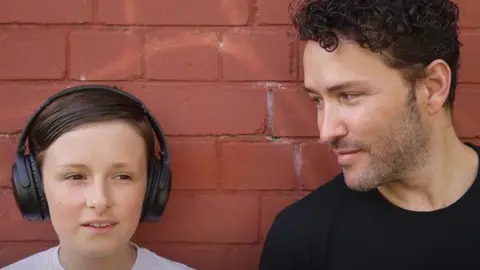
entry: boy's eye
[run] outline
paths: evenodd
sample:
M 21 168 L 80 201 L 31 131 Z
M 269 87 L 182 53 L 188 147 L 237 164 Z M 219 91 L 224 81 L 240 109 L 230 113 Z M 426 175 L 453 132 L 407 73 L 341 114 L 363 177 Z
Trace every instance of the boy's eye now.
M 64 178 L 66 179 L 69 180 L 81 180 L 86 178 L 82 175 L 78 174 L 70 174 L 72 175 L 68 175 Z

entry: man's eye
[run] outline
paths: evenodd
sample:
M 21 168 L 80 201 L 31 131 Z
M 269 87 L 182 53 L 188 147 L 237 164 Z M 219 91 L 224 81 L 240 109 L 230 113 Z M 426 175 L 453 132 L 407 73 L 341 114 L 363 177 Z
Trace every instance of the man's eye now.
M 308 95 L 310 96 L 310 100 L 315 101 L 313 102 L 318 102 L 322 100 L 323 99 L 319 96 L 315 95 Z
M 320 109 L 321 108 L 323 108 L 323 104 L 324 102 L 322 98 L 318 96 L 311 96 L 310 99 L 314 102 L 315 102 L 316 107 Z
M 122 174 L 115 176 L 114 179 L 121 180 L 130 180 L 133 178 L 129 175 L 125 174 Z
M 347 101 L 347 102 L 351 101 L 360 96 L 359 94 L 353 93 L 341 93 L 339 96 L 342 101 Z

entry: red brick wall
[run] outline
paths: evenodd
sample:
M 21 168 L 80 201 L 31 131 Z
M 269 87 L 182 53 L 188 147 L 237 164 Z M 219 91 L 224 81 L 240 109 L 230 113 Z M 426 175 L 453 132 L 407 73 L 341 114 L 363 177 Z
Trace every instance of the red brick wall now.
M 12 0 L 0 2 L 0 135 L 0 218 L 0 267 L 55 244 L 56 238 L 49 223 L 29 223 L 21 219 L 12 197 L 10 177 L 16 139 L 28 116 L 47 96 L 66 86 L 82 83 L 100 82 L 122 86 L 143 99 L 154 112 L 168 135 L 173 158 L 174 190 L 168 209 L 160 223 L 141 225 L 134 240 L 163 256 L 189 264 L 198 269 L 219 269 L 242 270 L 256 269 L 264 237 L 275 214 L 282 208 L 329 179 L 337 170 L 335 159 L 316 141 L 315 108 L 299 90 L 301 77 L 301 45 L 296 41 L 287 16 L 287 0 L 68 0 Z M 480 112 L 480 78 L 477 73 L 480 51 L 474 47 L 480 44 L 480 6 L 473 0 L 461 0 L 462 16 L 463 65 L 461 73 L 462 85 L 458 91 L 455 119 L 461 137 L 470 139 L 480 136 L 480 124 L 477 116 Z

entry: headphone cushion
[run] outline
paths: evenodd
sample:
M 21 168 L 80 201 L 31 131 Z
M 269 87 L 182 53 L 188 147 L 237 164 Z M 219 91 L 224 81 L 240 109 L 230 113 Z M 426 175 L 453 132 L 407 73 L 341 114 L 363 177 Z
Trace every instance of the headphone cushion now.
M 40 213 L 40 209 L 38 203 L 38 195 L 35 189 L 32 174 L 30 167 L 30 162 L 28 157 L 18 154 L 16 154 L 15 162 L 12 167 L 12 173 L 11 178 L 13 190 L 13 194 L 20 211 L 24 217 L 29 220 L 38 220 L 44 219 Z
M 35 158 L 32 154 L 28 154 L 28 162 L 31 172 L 35 189 L 37 195 L 38 201 L 43 218 L 48 218 L 49 216 L 48 201 L 47 203 L 46 197 L 44 191 L 41 173 L 35 160 Z
M 167 168 L 163 168 L 161 160 L 155 159 L 155 162 L 152 163 L 152 167 L 150 172 L 148 181 L 146 199 L 145 198 L 144 208 L 143 219 L 154 220 L 159 220 L 159 219 L 163 212 L 169 197 L 169 195 L 171 188 L 171 171 Z

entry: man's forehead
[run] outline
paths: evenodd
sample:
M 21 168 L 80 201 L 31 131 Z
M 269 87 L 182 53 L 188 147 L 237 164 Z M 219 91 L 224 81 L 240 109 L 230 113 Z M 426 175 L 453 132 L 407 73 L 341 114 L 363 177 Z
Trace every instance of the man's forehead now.
M 313 48 L 306 52 L 304 64 L 304 77 L 305 87 L 312 88 L 317 91 L 328 92 L 355 87 L 362 87 L 379 82 L 392 79 L 391 69 L 387 67 L 384 61 L 377 55 L 373 53 L 368 53 L 363 50 L 353 49 L 349 51 L 344 48 L 342 52 L 335 53 L 321 52 L 323 49 L 320 47 Z

